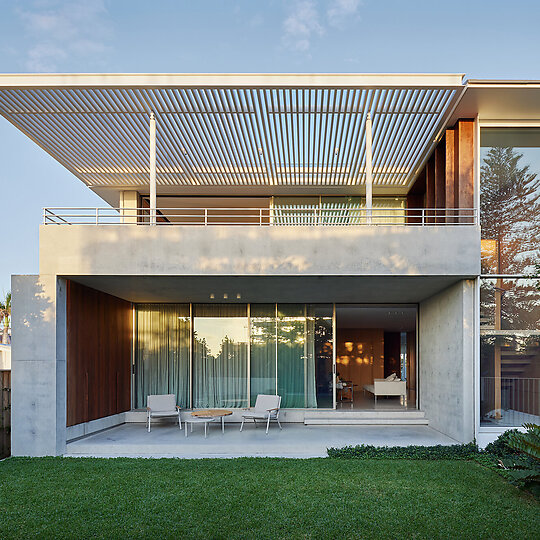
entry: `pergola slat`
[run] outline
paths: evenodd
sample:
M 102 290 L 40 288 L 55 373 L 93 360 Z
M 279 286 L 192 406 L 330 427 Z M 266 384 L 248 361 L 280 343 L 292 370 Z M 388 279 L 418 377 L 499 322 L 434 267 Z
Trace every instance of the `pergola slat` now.
M 334 76 L 283 76 L 281 85 L 277 76 L 238 76 L 237 81 L 246 80 L 246 84 L 232 84 L 233 76 L 170 76 L 170 80 L 184 80 L 185 84 L 161 84 L 165 76 L 118 76 L 118 84 L 109 84 L 106 76 L 101 76 L 102 84 L 67 84 L 67 80 L 93 81 L 92 76 L 57 77 L 58 85 L 52 83 L 54 76 L 43 75 L 42 84 L 15 84 L 10 76 L 0 76 L 0 113 L 88 185 L 121 189 L 126 186 L 144 186 L 148 184 L 149 166 L 148 130 L 150 113 L 154 113 L 157 124 L 157 186 L 288 187 L 361 186 L 365 181 L 365 119 L 369 111 L 373 121 L 373 184 L 390 188 L 408 188 L 447 116 L 461 96 L 463 87 L 457 76 Z M 155 80 L 155 84 L 127 84 L 128 80 L 140 82 Z M 213 81 L 217 84 L 195 84 L 194 81 Z

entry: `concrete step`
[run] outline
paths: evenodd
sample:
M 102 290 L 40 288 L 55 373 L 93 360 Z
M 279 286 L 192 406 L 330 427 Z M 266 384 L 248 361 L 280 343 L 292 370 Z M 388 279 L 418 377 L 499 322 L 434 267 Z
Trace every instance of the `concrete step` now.
M 427 425 L 428 422 L 423 411 L 382 411 L 371 410 L 367 411 L 318 411 L 306 412 L 304 416 L 304 424 L 307 425 Z
M 347 419 L 331 418 L 313 418 L 304 420 L 304 425 L 386 425 L 428 425 L 429 423 L 427 419 L 413 418 L 352 418 Z

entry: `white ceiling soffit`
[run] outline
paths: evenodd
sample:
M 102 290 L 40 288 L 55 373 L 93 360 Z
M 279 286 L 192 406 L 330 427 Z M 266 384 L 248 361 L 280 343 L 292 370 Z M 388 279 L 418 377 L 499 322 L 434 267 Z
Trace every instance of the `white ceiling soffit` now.
M 373 176 L 375 186 L 406 188 L 416 174 L 444 123 L 462 95 L 462 75 L 275 75 L 0 75 L 0 113 L 86 184 L 94 188 L 147 189 L 149 174 L 149 118 L 152 111 L 157 120 L 157 187 L 179 188 L 212 186 L 229 187 L 280 187 L 357 186 L 364 184 L 365 150 L 365 119 L 370 112 L 373 120 Z

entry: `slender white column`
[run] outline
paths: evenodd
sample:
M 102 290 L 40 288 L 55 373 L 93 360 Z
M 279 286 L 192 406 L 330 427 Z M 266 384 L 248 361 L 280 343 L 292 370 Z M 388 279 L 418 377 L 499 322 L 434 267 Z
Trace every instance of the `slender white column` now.
M 371 225 L 372 219 L 372 189 L 373 185 L 372 170 L 372 122 L 370 113 L 368 113 L 366 121 L 366 192 L 366 209 L 367 223 Z
M 156 123 L 153 112 L 150 116 L 150 225 L 156 225 Z

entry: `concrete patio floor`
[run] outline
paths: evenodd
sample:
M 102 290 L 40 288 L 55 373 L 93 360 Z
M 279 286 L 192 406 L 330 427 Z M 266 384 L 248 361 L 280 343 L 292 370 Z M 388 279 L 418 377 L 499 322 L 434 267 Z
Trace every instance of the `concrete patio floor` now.
M 342 425 L 308 426 L 301 424 L 284 424 L 281 432 L 275 423 L 271 425 L 267 436 L 262 425 L 257 428 L 252 424 L 245 424 L 243 432 L 239 433 L 239 424 L 227 423 L 223 434 L 218 423 L 209 426 L 208 437 L 204 438 L 203 425 L 196 425 L 187 438 L 177 425 L 156 424 L 148 434 L 143 423 L 127 423 L 68 443 L 66 456 L 107 457 L 155 457 L 202 458 L 264 457 L 286 457 L 297 458 L 326 457 L 326 448 L 331 447 L 341 447 L 349 445 L 366 444 L 381 446 L 434 445 L 447 445 L 458 444 L 455 440 L 427 426 L 409 425 L 360 426 Z

